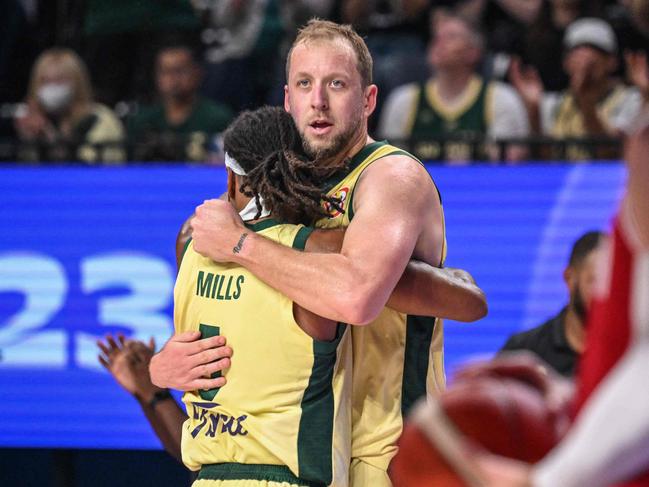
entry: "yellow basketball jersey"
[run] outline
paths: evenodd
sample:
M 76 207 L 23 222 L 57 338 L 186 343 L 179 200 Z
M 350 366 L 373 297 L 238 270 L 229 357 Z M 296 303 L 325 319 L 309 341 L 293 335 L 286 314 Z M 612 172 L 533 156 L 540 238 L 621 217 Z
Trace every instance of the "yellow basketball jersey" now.
M 396 444 L 403 427 L 402 416 L 416 399 L 427 393 L 434 394 L 445 386 L 445 377 L 443 365 L 443 324 L 439 319 L 408 316 L 386 307 L 374 322 L 364 327 L 352 327 L 353 361 L 352 426 L 352 457 L 385 470 L 397 450 Z M 331 217 L 319 221 L 316 226 L 320 228 L 335 228 L 348 226 L 353 217 L 353 199 L 355 187 L 364 170 L 377 160 L 388 155 L 405 155 L 417 160 L 414 156 L 384 142 L 374 142 L 364 147 L 351 161 L 347 174 L 333 185 L 327 195 L 341 199 L 342 212 L 324 203 Z
M 273 475 L 268 480 L 281 480 L 300 485 L 310 484 L 347 486 L 350 453 L 351 347 L 345 325 L 338 325 L 336 340 L 325 342 L 313 339 L 300 328 L 293 317 L 293 302 L 258 279 L 243 267 L 231 263 L 219 264 L 197 254 L 190 240 L 184 255 L 174 290 L 174 321 L 176 331 L 202 330 L 202 336 L 223 335 L 235 352 L 229 369 L 224 372 L 228 384 L 219 389 L 187 392 L 183 397 L 189 418 L 182 427 L 182 459 L 189 469 L 217 472 L 216 478 L 227 479 L 258 470 L 256 466 L 286 466 L 296 479 Z M 285 245 L 302 249 L 310 231 L 307 227 L 284 224 L 268 219 L 249 226 L 250 230 Z M 243 464 L 243 470 L 232 467 Z

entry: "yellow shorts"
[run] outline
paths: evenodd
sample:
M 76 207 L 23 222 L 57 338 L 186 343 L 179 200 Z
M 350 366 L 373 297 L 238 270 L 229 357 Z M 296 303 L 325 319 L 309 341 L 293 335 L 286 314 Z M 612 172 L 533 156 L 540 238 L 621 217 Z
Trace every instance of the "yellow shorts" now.
M 224 464 L 203 465 L 192 487 L 313 487 L 315 483 L 298 479 L 286 466 L 278 465 L 257 465 L 247 464 L 228 463 Z
M 378 468 L 359 459 L 352 459 L 350 470 L 350 487 L 392 487 L 392 484 L 387 472 L 383 469 Z

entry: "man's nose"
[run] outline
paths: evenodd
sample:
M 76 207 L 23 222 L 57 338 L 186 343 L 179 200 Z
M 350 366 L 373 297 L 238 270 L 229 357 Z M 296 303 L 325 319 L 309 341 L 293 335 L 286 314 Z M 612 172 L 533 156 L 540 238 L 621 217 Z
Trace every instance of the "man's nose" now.
M 311 94 L 311 105 L 313 109 L 320 111 L 324 111 L 328 109 L 328 98 L 326 89 L 326 85 L 319 83 L 321 84 L 316 84 Z

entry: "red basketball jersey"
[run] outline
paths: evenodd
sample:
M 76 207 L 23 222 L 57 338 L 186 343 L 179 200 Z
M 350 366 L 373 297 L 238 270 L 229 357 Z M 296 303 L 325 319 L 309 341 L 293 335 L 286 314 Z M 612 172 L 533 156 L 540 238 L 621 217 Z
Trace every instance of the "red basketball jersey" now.
M 586 346 L 578 370 L 577 391 L 575 407 L 578 415 L 592 393 L 629 349 L 638 326 L 634 321 L 641 315 L 635 307 L 649 307 L 649 296 L 639 297 L 640 289 L 648 289 L 649 274 L 642 264 L 643 259 L 647 259 L 647 254 L 636 251 L 631 243 L 635 237 L 623 217 L 619 217 L 615 222 L 609 261 L 602 282 L 602 287 L 596 295 L 590 309 L 587 327 L 587 337 Z M 637 477 L 632 481 L 622 484 L 626 487 L 649 486 L 649 468 L 644 474 Z M 638 387 L 649 387 L 649 378 L 647 384 L 638 384 Z M 632 400 L 632 390 L 628 400 Z

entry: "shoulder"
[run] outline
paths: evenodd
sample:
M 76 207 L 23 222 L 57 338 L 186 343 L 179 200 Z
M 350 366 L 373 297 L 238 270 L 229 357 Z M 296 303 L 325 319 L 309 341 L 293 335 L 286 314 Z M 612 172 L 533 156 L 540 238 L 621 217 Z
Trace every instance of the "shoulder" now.
M 202 97 L 197 100 L 196 113 L 205 118 L 210 123 L 214 125 L 216 130 L 221 131 L 225 129 L 233 117 L 231 110 L 227 106 L 218 104 L 211 100 Z
M 381 112 L 378 131 L 381 137 L 402 138 L 407 135 L 408 125 L 408 120 L 419 92 L 421 86 L 416 83 L 410 83 L 396 88 L 388 94 L 383 108 Z
M 505 344 L 500 351 L 526 350 L 537 351 L 552 339 L 552 327 L 553 319 L 551 319 L 542 324 L 529 330 L 514 334 L 510 336 Z
M 421 86 L 419 83 L 409 83 L 397 87 L 392 90 L 387 96 L 387 100 L 392 100 L 393 102 L 400 101 L 406 101 L 415 97 L 420 92 Z
M 499 81 L 489 81 L 489 87 L 492 91 L 493 95 L 493 100 L 496 105 L 518 105 L 523 103 L 517 91 L 509 84 Z
M 95 117 L 95 121 L 90 131 L 89 136 L 98 140 L 101 139 L 122 138 L 124 129 L 122 123 L 113 111 L 103 104 L 95 103 L 93 106 L 92 112 Z
M 129 130 L 141 130 L 149 128 L 153 125 L 159 125 L 164 119 L 164 111 L 161 104 L 155 104 L 153 105 L 143 106 L 133 115 L 129 117 L 128 124 Z
M 395 153 L 381 157 L 368 166 L 360 177 L 354 196 L 355 204 L 360 203 L 359 198 L 366 194 L 376 194 L 384 199 L 386 195 L 390 195 L 390 199 L 394 200 L 400 197 L 407 198 L 414 207 L 418 200 L 426 201 L 428 205 L 433 204 L 433 200 L 428 201 L 430 195 L 438 194 L 430 174 L 425 167 L 418 159 L 406 152 L 397 149 Z

